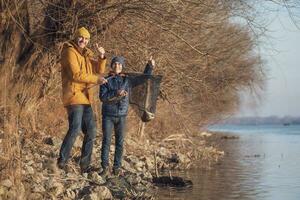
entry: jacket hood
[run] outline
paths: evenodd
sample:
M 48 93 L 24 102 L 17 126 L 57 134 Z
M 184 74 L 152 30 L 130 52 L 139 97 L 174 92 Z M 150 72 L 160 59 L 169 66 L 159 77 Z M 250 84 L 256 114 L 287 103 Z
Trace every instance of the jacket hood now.
M 94 53 L 89 48 L 85 47 L 83 50 L 78 47 L 74 41 L 67 41 L 69 42 L 65 42 L 63 45 L 63 49 L 62 50 L 66 49 L 67 48 L 71 48 L 69 47 L 76 49 L 81 55 L 89 57 L 93 57 L 94 55 Z

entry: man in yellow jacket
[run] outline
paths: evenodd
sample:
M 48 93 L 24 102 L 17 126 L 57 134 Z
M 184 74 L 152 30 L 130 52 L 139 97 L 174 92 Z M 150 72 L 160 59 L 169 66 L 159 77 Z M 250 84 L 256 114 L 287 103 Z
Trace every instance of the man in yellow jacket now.
M 64 45 L 61 54 L 61 67 L 63 103 L 66 108 L 68 116 L 69 128 L 61 146 L 57 164 L 59 168 L 64 169 L 69 158 L 71 150 L 76 138 L 82 129 L 84 137 L 81 154 L 80 166 L 82 173 L 86 172 L 91 168 L 89 168 L 93 146 L 93 141 L 96 135 L 96 129 L 93 112 L 91 105 L 93 97 L 92 85 L 101 84 L 108 82 L 102 77 L 105 70 L 106 61 L 104 48 L 100 47 L 96 44 L 99 55 L 96 60 L 92 51 L 86 47 L 90 39 L 90 33 L 83 27 L 77 30 L 73 41 L 67 42 Z

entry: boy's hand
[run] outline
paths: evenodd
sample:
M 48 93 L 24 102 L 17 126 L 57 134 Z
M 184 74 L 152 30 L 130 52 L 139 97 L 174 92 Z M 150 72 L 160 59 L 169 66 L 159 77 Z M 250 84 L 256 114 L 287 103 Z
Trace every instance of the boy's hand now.
M 105 56 L 105 49 L 102 47 L 97 44 L 99 43 L 96 43 L 96 48 L 97 48 L 99 55 L 100 53 L 100 57 L 102 60 Z
M 118 96 L 126 96 L 128 93 L 124 90 L 118 90 L 118 93 L 117 91 Z
M 148 63 L 152 65 L 153 69 L 155 66 L 155 61 L 151 55 L 148 62 Z
M 108 82 L 104 77 L 100 76 L 98 80 L 98 82 L 100 85 L 104 84 Z

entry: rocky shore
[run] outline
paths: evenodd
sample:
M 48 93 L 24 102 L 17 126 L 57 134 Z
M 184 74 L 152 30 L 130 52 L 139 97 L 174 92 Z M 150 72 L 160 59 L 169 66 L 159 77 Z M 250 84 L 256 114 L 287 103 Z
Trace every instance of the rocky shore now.
M 78 138 L 73 148 L 72 155 L 66 171 L 58 169 L 56 165 L 56 161 L 62 139 L 56 137 L 44 135 L 34 139 L 25 139 L 22 143 L 21 172 L 21 182 L 18 184 L 14 184 L 9 176 L 0 181 L 0 200 L 9 199 L 60 199 L 69 200 L 74 199 L 87 200 L 110 199 L 155 199 L 154 191 L 156 187 L 153 183 L 153 178 L 159 176 L 160 173 L 164 171 L 170 172 L 174 170 L 186 170 L 193 166 L 195 160 L 203 160 L 203 166 L 216 162 L 224 153 L 206 143 L 206 138 L 210 137 L 210 133 L 202 133 L 188 138 L 182 135 L 172 135 L 166 138 L 153 141 L 153 139 L 142 139 L 131 137 L 126 138 L 124 157 L 121 176 L 116 177 L 111 174 L 105 179 L 99 176 L 100 169 L 100 148 L 101 138 L 96 139 L 94 147 L 92 167 L 93 171 L 89 173 L 81 174 L 78 162 L 79 162 L 82 138 Z M 110 158 L 113 158 L 114 145 L 111 150 Z

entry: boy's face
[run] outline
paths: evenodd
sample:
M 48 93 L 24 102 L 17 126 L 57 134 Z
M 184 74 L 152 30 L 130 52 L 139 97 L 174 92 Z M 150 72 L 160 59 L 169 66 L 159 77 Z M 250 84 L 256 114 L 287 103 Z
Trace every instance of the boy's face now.
M 113 65 L 113 69 L 114 73 L 118 74 L 122 72 L 122 64 L 118 62 L 115 62 Z

